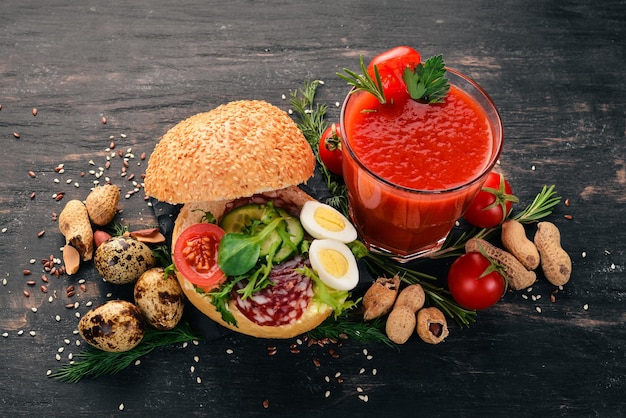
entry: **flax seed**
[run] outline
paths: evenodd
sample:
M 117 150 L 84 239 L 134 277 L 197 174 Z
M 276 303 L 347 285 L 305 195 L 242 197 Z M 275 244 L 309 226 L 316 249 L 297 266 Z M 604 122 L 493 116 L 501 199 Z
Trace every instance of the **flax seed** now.
M 32 178 L 35 178 L 36 176 L 35 172 L 31 171 L 28 171 L 28 175 Z
M 41 238 L 45 234 L 45 230 L 42 230 L 38 232 L 37 237 Z
M 28 290 L 24 290 L 23 293 L 25 297 L 30 297 L 30 292 Z
M 20 137 L 20 134 L 17 132 L 13 132 L 13 136 L 17 139 L 21 138 Z
M 33 108 L 32 110 L 32 114 L 33 116 L 37 116 L 38 112 L 37 108 Z
M 101 119 L 101 123 L 104 124 L 108 123 L 107 122 L 106 116 L 105 118 L 104 115 Z
M 570 214 L 566 214 L 565 216 L 564 214 L 564 218 L 570 220 L 574 219 L 572 218 L 574 217 Z
M 30 275 L 33 273 L 30 270 L 26 269 L 23 270 L 23 275 Z
M 36 196 L 35 192 L 33 192 L 30 194 L 30 198 L 31 200 L 35 198 Z
M 48 292 L 48 288 L 44 285 L 42 285 L 41 284 L 40 289 L 43 293 L 47 293 Z

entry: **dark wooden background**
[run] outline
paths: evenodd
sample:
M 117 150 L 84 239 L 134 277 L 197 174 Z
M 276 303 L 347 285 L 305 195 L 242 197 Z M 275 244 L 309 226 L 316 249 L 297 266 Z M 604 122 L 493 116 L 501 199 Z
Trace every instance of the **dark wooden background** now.
M 613 0 L 431 1 L 187 1 L 139 0 L 131 2 L 9 0 L 0 2 L 0 146 L 2 150 L 0 204 L 0 416 L 142 416 L 152 414 L 195 416 L 621 416 L 626 415 L 625 244 L 626 177 L 624 52 L 626 33 L 626 2 Z M 348 88 L 334 74 L 345 67 L 357 69 L 359 54 L 367 58 L 398 44 L 414 45 L 425 56 L 443 53 L 448 65 L 474 77 L 491 95 L 502 113 L 506 141 L 500 164 L 524 205 L 546 184 L 553 184 L 570 206 L 559 205 L 551 219 L 562 229 L 563 244 L 573 259 L 572 281 L 550 302 L 552 287 L 542 280 L 528 292 L 510 293 L 496 306 L 479 314 L 477 323 L 465 330 L 453 325 L 446 343 L 432 347 L 415 338 L 398 349 L 349 341 L 335 348 L 340 357 L 333 358 L 326 347 L 302 347 L 297 355 L 289 349 L 295 340 L 274 342 L 234 335 L 208 342 L 159 349 L 119 375 L 67 384 L 46 377 L 79 351 L 74 330 L 89 301 L 95 304 L 116 296 L 117 288 L 102 282 L 88 265 L 76 276 L 49 279 L 47 295 L 40 291 L 41 259 L 59 255 L 63 240 L 52 217 L 71 198 L 85 199 L 95 177 L 88 172 L 104 166 L 112 136 L 117 149 L 134 153 L 127 177 L 120 177 L 121 159 L 116 157 L 106 175 L 126 193 L 133 189 L 130 173 L 139 178 L 154 144 L 167 129 L 188 116 L 236 99 L 264 99 L 288 110 L 288 95 L 306 80 L 324 79 L 318 100 L 328 103 L 332 120 Z M 135 228 L 154 225 L 153 213 L 140 191 L 122 200 L 119 220 Z M 84 278 L 87 290 L 69 299 L 64 289 Z M 268 356 L 268 346 L 277 346 L 277 355 Z M 66 193 L 62 201 L 52 199 L 58 191 Z M 445 278 L 445 267 L 434 272 Z M 78 309 L 64 306 L 79 301 Z M 64 163 L 63 174 L 54 170 Z

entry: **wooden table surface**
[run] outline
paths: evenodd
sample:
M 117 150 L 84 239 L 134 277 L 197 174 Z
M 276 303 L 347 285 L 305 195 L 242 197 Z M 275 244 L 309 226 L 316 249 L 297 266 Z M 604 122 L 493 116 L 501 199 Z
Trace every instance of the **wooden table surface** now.
M 620 0 L 514 1 L 349 1 L 327 2 L 240 0 L 222 2 L 143 0 L 128 2 L 9 0 L 0 2 L 0 146 L 2 150 L 0 204 L 0 416 L 145 416 L 152 414 L 191 416 L 619 416 L 626 414 L 626 281 L 626 229 L 623 218 L 626 210 L 625 81 L 626 2 Z M 217 340 L 160 348 L 119 374 L 67 384 L 46 376 L 84 349 L 73 330 L 89 306 L 116 297 L 118 289 L 100 280 L 92 265 L 83 266 L 78 275 L 42 278 L 42 259 L 59 256 L 64 241 L 53 218 L 70 198 L 84 199 L 106 159 L 112 137 L 117 149 L 134 155 L 125 177 L 121 176 L 121 157 L 113 158 L 105 175 L 122 189 L 120 221 L 135 228 L 155 225 L 153 212 L 140 191 L 126 196 L 147 165 L 141 154 L 149 155 L 158 139 L 178 121 L 234 99 L 262 99 L 289 110 L 288 94 L 308 80 L 323 79 L 317 100 L 330 105 L 329 118 L 336 120 L 348 87 L 335 74 L 344 67 L 358 69 L 358 61 L 401 43 L 416 47 L 426 56 L 442 53 L 448 65 L 470 75 L 488 91 L 499 108 L 506 132 L 500 167 L 525 205 L 546 185 L 553 184 L 569 205 L 560 204 L 550 218 L 562 231 L 563 245 L 573 260 L 572 280 L 550 301 L 554 287 L 542 279 L 529 291 L 508 293 L 498 305 L 478 314 L 477 322 L 467 329 L 451 324 L 451 334 L 443 345 L 431 346 L 416 338 L 397 348 L 348 340 L 341 346 L 301 346 L 298 354 L 289 348 L 297 340 L 269 341 L 231 334 Z M 68 298 L 65 288 L 75 284 L 78 294 Z M 445 267 L 434 272 L 445 279 Z

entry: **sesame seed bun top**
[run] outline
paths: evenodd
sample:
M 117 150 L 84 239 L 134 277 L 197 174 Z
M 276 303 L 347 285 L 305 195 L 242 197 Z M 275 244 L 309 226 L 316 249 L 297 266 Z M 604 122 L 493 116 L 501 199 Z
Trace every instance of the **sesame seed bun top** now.
M 144 185 L 146 194 L 164 202 L 177 203 L 223 200 L 229 200 L 299 184 L 310 178 L 313 174 L 315 159 L 310 146 L 297 126 L 286 112 L 264 101 L 241 100 L 221 105 L 209 112 L 197 114 L 177 124 L 167 132 L 156 146 L 149 160 Z

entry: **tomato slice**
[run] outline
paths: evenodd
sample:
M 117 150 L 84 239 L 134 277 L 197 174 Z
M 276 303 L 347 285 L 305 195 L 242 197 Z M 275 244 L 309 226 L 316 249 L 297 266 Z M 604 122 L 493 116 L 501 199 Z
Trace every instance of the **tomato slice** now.
M 420 63 L 421 59 L 419 52 L 412 48 L 407 46 L 397 46 L 374 57 L 368 65 L 368 72 L 371 77 L 375 79 L 374 65 L 378 70 L 386 97 L 388 101 L 398 100 L 404 96 L 408 96 L 408 91 L 405 83 L 402 77 L 405 69 L 409 68 L 413 69 Z
M 173 253 L 173 260 L 179 272 L 184 275 L 187 280 L 207 292 L 215 288 L 226 279 L 226 276 L 220 269 L 217 262 L 217 256 L 219 244 L 222 238 L 225 234 L 225 231 L 215 224 L 203 223 L 199 223 L 191 226 L 186 229 L 181 233 L 176 242 Z

